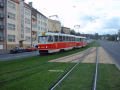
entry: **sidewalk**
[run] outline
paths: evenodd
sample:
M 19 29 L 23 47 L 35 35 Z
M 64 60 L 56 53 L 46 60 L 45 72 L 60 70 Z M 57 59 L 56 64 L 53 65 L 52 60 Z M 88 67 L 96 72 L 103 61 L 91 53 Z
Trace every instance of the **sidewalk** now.
M 0 51 L 0 55 L 7 54 L 9 53 L 9 51 L 1 50 Z

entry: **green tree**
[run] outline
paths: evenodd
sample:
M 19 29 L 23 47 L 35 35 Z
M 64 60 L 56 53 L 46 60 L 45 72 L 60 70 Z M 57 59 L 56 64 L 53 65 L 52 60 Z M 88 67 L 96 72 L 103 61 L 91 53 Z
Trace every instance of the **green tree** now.
M 95 33 L 95 39 L 97 40 L 99 37 L 98 33 Z
M 76 35 L 76 32 L 73 30 L 71 30 L 70 33 L 72 35 Z
M 78 33 L 76 33 L 76 36 L 80 36 L 81 35 L 78 31 Z

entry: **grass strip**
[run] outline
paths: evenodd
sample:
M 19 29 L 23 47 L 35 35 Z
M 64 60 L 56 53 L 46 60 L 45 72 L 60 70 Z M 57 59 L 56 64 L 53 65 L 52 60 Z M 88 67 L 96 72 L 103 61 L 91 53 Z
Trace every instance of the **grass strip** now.
M 95 64 L 87 63 L 86 64 L 82 63 L 81 64 L 80 63 L 78 67 L 76 67 L 76 68 L 61 84 L 55 89 L 57 90 L 91 90 L 93 85 L 93 81 L 94 73 Z M 120 71 L 118 70 L 114 64 L 99 64 L 98 71 L 98 77 L 97 86 L 97 90 L 120 90 Z
M 73 63 L 57 63 L 55 64 L 59 66 L 60 67 L 56 67 L 52 68 L 48 67 L 50 69 L 48 69 L 43 72 L 39 72 L 28 77 L 26 77 L 23 79 L 15 80 L 11 82 L 6 84 L 6 85 L 1 87 L 1 90 L 27 90 L 25 89 L 30 90 L 48 90 L 52 84 L 56 82 L 56 81 L 60 79 L 60 77 L 62 77 L 73 65 Z M 62 70 L 65 72 L 51 72 L 47 70 Z M 52 62 L 51 64 L 53 64 Z
M 74 72 L 70 72 L 72 73 L 64 80 L 63 81 L 56 89 L 57 90 L 91 90 L 92 86 L 93 79 L 94 75 L 94 72 L 95 64 L 83 63 L 79 64 L 73 71 Z
M 36 56 L 20 59 L 15 60 L 4 62 L 0 62 L 0 74 L 8 72 L 11 72 L 21 70 L 21 69 L 30 67 L 35 66 L 39 64 L 41 64 L 53 59 L 59 58 L 65 56 L 75 53 L 82 51 L 89 48 L 89 47 L 94 46 L 96 42 L 94 42 L 88 45 L 84 48 L 77 49 L 66 52 L 59 53 L 55 55 L 47 55 L 47 57 L 45 56 Z
M 78 52 L 82 51 L 92 46 L 94 46 L 96 45 L 94 44 L 98 42 L 92 42 L 94 43 L 89 44 L 87 47 L 73 50 L 67 52 L 59 53 L 55 55 L 48 55 L 47 57 L 45 56 L 36 56 L 20 59 L 15 60 L 11 61 L 4 62 L 0 62 L 0 73 L 2 73 L 14 71 L 18 70 L 18 72 L 8 73 L 7 73 L 1 77 L 0 75 L 0 82 L 3 84 L 2 82 L 6 81 L 10 81 L 10 83 L 8 83 L 4 86 L 6 87 L 1 87 L 3 88 L 3 90 L 7 89 L 11 90 L 10 89 L 13 90 L 14 88 L 12 89 L 11 87 L 11 83 L 12 83 L 12 87 L 13 87 L 17 88 L 17 90 L 19 90 L 17 87 L 16 87 L 16 83 L 18 83 L 22 81 L 23 81 L 23 83 L 25 82 L 26 78 L 31 79 L 29 78 L 35 76 L 36 74 L 40 74 L 42 76 L 40 71 L 43 70 L 45 70 L 44 73 L 44 75 L 49 74 L 47 71 L 47 74 L 45 71 L 50 68 L 52 66 L 54 66 L 54 63 L 51 63 L 51 65 L 44 65 L 40 66 L 37 64 L 41 64 L 46 62 L 52 59 L 54 59 L 68 55 Z M 58 80 L 59 80 L 61 75 L 65 75 L 63 74 L 59 74 L 59 78 L 53 75 L 55 79 L 56 78 L 55 80 L 53 79 L 51 80 L 54 80 L 52 81 L 53 83 L 49 83 L 51 84 L 48 86 L 52 86 L 51 85 L 57 81 Z M 71 67 L 71 65 L 66 66 L 66 63 L 61 65 L 60 62 L 59 64 L 55 64 L 55 65 L 66 68 Z M 19 77 L 23 77 L 25 78 L 21 78 L 13 80 L 15 79 L 13 78 L 17 78 Z M 23 87 L 27 87 L 26 86 L 22 86 L 20 89 L 21 90 Z M 47 78 L 43 78 L 42 80 L 46 79 Z M 29 69 L 24 69 L 24 68 L 28 68 Z M 53 68 L 57 68 L 59 67 L 55 67 Z M 15 85 L 13 83 L 16 82 Z M 32 68 L 33 66 L 35 68 Z M 9 88 L 7 88 L 8 85 Z M 49 88 L 50 88 L 50 87 L 46 87 Z M 31 68 L 29 68 L 30 66 Z M 25 77 L 23 76 L 27 76 Z M 29 77 L 27 77 L 28 75 Z M 28 81 L 27 83 L 29 83 Z M 27 88 L 29 88 L 28 86 Z M 39 88 L 41 88 L 40 86 Z M 43 88 L 42 90 L 44 90 Z M 55 82 L 54 82 L 53 81 L 55 81 Z
M 114 64 L 99 64 L 98 69 L 99 67 L 98 73 L 98 77 L 97 90 L 120 90 L 120 71 L 118 70 Z

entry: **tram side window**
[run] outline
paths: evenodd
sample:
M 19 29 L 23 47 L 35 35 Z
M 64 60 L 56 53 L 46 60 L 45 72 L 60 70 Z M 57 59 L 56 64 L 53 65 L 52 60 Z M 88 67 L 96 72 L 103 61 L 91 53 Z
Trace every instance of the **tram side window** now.
M 77 41 L 77 38 L 75 38 L 75 41 Z
M 70 38 L 71 40 L 69 41 L 73 41 L 71 36 Z
M 54 39 L 54 41 L 56 42 L 60 41 L 58 39 L 58 36 L 54 36 L 55 41 Z
M 66 37 L 66 41 L 69 41 L 69 39 L 67 35 Z
M 76 38 L 76 42 L 78 42 L 78 38 Z
M 85 38 L 82 40 L 85 41 Z
M 77 38 L 77 42 L 79 42 L 79 38 Z
M 81 42 L 81 37 L 80 40 Z
M 59 36 L 59 41 L 62 42 L 63 40 L 62 41 L 62 36 Z
M 66 39 L 64 35 L 63 37 L 63 41 L 66 41 Z
M 72 37 L 69 37 L 69 41 L 72 41 Z
M 72 41 L 72 37 L 69 37 L 69 41 Z
M 78 39 L 79 38 L 76 38 L 76 43 Z
M 53 37 L 52 36 L 48 36 L 48 42 L 53 42 Z
M 81 38 L 81 41 L 83 41 L 83 38 Z
M 84 37 L 83 40 L 84 42 Z
M 73 37 L 73 41 L 75 41 L 75 37 Z
M 74 41 L 74 37 L 72 37 L 72 41 Z
M 70 41 L 70 37 L 68 37 L 68 41 Z
M 68 37 L 68 41 L 70 41 L 70 37 Z

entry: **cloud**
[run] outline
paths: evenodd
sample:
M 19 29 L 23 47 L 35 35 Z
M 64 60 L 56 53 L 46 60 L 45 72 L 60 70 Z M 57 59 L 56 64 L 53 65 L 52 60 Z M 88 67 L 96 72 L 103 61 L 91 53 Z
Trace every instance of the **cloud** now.
M 108 29 L 120 29 L 120 17 L 114 17 L 108 20 L 103 23 L 103 28 Z
M 64 26 L 72 28 L 74 28 L 74 25 L 79 25 L 81 26 L 79 31 L 81 32 L 88 33 L 94 33 L 96 32 L 101 33 L 105 32 L 106 33 L 116 33 L 117 29 L 119 29 L 120 27 L 120 0 L 26 0 L 26 2 L 32 1 L 33 2 L 33 6 L 36 8 L 45 15 L 48 16 L 57 14 L 59 17 L 61 21 Z

